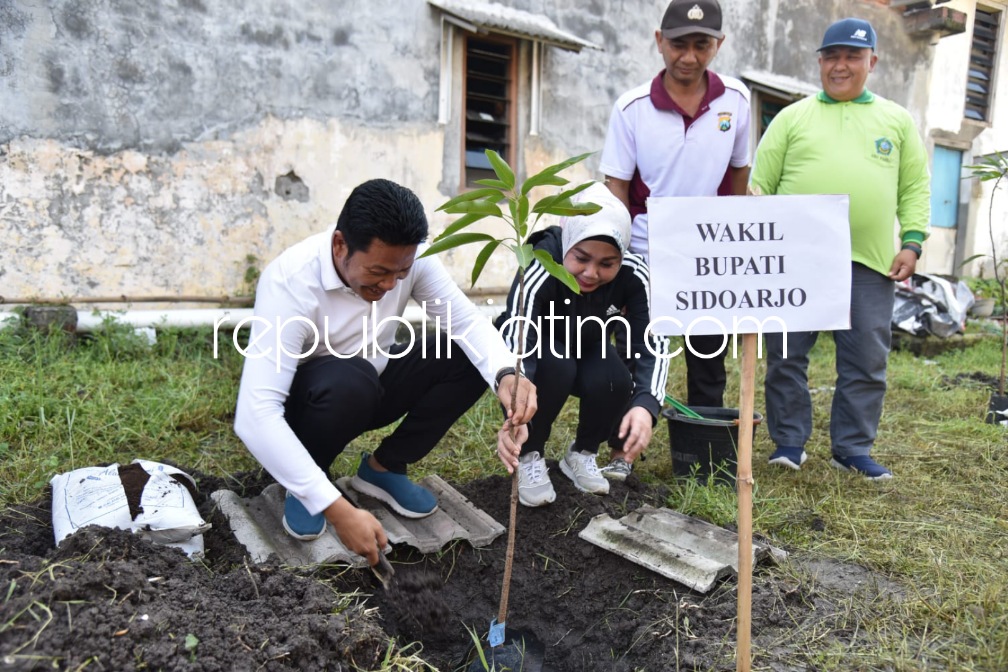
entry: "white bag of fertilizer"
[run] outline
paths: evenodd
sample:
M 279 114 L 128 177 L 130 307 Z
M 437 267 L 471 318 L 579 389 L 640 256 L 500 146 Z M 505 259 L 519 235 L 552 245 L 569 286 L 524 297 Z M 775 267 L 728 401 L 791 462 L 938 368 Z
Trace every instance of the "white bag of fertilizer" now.
M 82 527 L 92 525 L 130 530 L 156 543 L 180 548 L 190 556 L 202 556 L 204 549 L 202 533 L 212 526 L 201 518 L 189 488 L 195 488 L 195 483 L 189 475 L 169 465 L 139 459 L 126 466 L 115 464 L 105 467 L 87 467 L 56 475 L 50 481 L 53 488 L 52 512 L 55 541 L 57 545 L 66 537 Z

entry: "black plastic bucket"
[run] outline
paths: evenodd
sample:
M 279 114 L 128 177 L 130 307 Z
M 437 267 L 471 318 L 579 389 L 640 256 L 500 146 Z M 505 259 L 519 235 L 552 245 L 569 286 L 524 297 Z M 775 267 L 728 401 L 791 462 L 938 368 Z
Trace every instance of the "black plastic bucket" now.
M 717 481 L 734 486 L 737 473 L 737 454 L 739 409 L 708 407 L 688 407 L 700 415 L 702 419 L 688 417 L 673 407 L 662 410 L 662 416 L 667 419 L 673 472 L 677 477 L 693 477 L 706 484 L 712 474 Z M 754 426 L 762 422 L 762 415 L 754 411 L 753 418 Z

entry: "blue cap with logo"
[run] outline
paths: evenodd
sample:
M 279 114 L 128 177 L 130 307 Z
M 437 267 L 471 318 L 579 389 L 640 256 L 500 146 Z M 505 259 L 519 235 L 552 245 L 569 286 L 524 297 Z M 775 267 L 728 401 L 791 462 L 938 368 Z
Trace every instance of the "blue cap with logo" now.
M 874 29 L 868 21 L 856 18 L 846 18 L 835 22 L 826 29 L 821 46 L 817 51 L 836 46 L 846 46 L 858 48 L 868 48 L 875 50 L 877 37 Z

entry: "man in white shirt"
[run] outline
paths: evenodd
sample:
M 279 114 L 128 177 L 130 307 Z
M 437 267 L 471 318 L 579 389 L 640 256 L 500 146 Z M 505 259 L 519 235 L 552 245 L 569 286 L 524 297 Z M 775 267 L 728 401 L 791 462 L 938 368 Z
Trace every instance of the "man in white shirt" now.
M 721 7 L 717 0 L 671 0 L 654 37 L 665 67 L 655 78 L 622 94 L 613 106 L 600 165 L 607 186 L 628 208 L 633 218 L 630 251 L 649 258 L 647 197 L 745 195 L 749 171 L 749 91 L 739 79 L 715 73 L 709 67 L 724 41 Z M 727 350 L 719 336 L 691 336 L 684 355 L 687 369 L 687 401 L 690 406 L 721 407 L 726 383 L 725 358 Z M 605 474 L 619 479 L 628 469 L 616 451 Z
M 353 487 L 386 503 L 401 515 L 417 518 L 432 514 L 438 506 L 434 495 L 406 477 L 407 466 L 428 454 L 452 425 L 491 385 L 505 409 L 510 409 L 516 359 L 492 325 L 461 292 L 436 258 L 417 258 L 418 248 L 429 232 L 423 206 L 413 192 L 391 181 L 376 179 L 361 184 L 352 191 L 334 227 L 292 246 L 266 267 L 258 283 L 253 322 L 238 395 L 234 429 L 250 451 L 286 491 L 284 527 L 295 538 L 309 540 L 323 535 L 328 520 L 345 546 L 375 564 L 388 539 L 376 517 L 346 501 L 329 478 L 328 468 L 349 442 L 366 432 L 403 420 L 372 454 L 363 453 Z M 536 410 L 535 387 L 525 378 L 519 378 L 515 409 L 498 434 L 498 455 L 513 455 L 528 434 L 525 425 Z M 424 307 L 433 323 L 443 329 L 435 338 L 422 331 L 404 344 L 396 344 L 396 330 L 407 323 L 401 317 L 410 298 Z

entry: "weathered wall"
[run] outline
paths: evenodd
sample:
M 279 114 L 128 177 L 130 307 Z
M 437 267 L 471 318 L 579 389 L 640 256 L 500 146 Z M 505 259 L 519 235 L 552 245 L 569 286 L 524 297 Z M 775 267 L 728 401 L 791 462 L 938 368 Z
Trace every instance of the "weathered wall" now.
M 20 136 L 49 137 L 74 146 L 108 153 L 127 148 L 166 152 L 178 151 L 183 143 L 220 139 L 260 121 L 268 115 L 285 118 L 310 117 L 324 121 L 334 117 L 375 126 L 430 120 L 437 103 L 437 61 L 439 34 L 431 29 L 434 15 L 425 2 L 298 2 L 267 0 L 156 0 L 140 3 L 123 0 L 8 0 L 3 3 L 3 76 L 0 87 L 5 104 L 0 143 Z
M 265 262 L 294 241 L 332 222 L 352 186 L 378 175 L 398 180 L 429 196 L 436 193 L 443 135 L 436 122 L 439 35 L 433 13 L 424 2 L 339 3 L 346 11 L 333 11 L 333 3 L 159 1 L 140 3 L 106 2 L 5 2 L 0 5 L 0 99 L 4 100 L 0 123 L 0 202 L 3 239 L 17 243 L 0 254 L 0 295 L 16 296 L 196 294 L 215 295 L 242 291 L 248 254 Z
M 457 103 L 449 124 L 437 124 L 441 31 L 439 13 L 423 0 L 376 0 L 372 2 L 152 0 L 0 0 L 0 236 L 9 243 L 0 250 L 0 295 L 7 297 L 184 294 L 215 295 L 242 292 L 249 254 L 263 264 L 288 245 L 334 221 L 350 188 L 370 177 L 387 177 L 413 188 L 429 208 L 435 230 L 446 222 L 432 211 L 457 189 Z M 655 75 L 662 66 L 652 38 L 666 3 L 640 0 L 501 0 L 510 5 L 550 16 L 560 27 L 604 47 L 575 53 L 549 47 L 544 50 L 541 133 L 528 138 L 529 53 L 521 53 L 519 127 L 523 134 L 520 167 L 529 172 L 574 153 L 600 150 L 611 105 L 620 92 Z M 881 36 L 879 68 L 869 83 L 875 91 L 910 107 L 923 126 L 928 108 L 932 45 L 906 36 L 898 13 L 877 3 L 858 0 L 723 0 L 728 38 L 713 67 L 731 75 L 752 67 L 819 83 L 815 52 L 822 30 L 834 19 L 857 13 L 873 21 Z M 466 271 L 475 249 L 448 258 L 457 279 L 467 284 Z M 482 285 L 499 286 L 510 281 L 507 263 L 488 269 Z M 596 158 L 572 172 L 576 179 L 595 177 Z
M 925 109 L 927 136 L 932 142 L 963 150 L 963 165 L 969 165 L 994 152 L 1008 150 L 1008 104 L 995 93 L 991 110 L 992 120 L 989 124 L 964 119 L 964 111 L 973 26 L 972 21 L 977 4 L 975 0 L 952 0 L 947 6 L 967 13 L 969 19 L 964 33 L 943 38 L 934 47 L 934 66 L 931 70 L 930 96 Z M 991 274 L 990 260 L 979 259 L 962 268 L 958 262 L 978 254 L 989 255 L 992 249 L 988 220 L 993 184 L 965 178 L 960 187 L 960 226 L 966 230 L 934 228 L 923 261 L 926 269 L 935 272 L 970 275 Z M 993 215 L 995 242 L 1002 255 L 1008 252 L 1008 202 L 1001 192 L 996 197 Z M 1002 30 L 996 73 L 1008 73 L 1008 55 Z M 1008 10 L 1008 3 L 1001 0 L 983 2 L 989 8 Z M 957 237 L 961 238 L 958 260 L 956 256 Z

